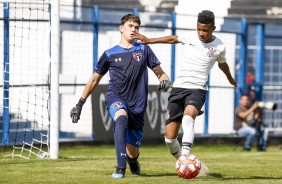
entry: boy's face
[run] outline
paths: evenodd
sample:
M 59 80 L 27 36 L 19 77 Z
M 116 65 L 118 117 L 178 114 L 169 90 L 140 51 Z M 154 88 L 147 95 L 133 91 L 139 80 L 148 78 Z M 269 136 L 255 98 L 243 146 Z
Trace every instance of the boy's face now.
M 208 43 L 212 41 L 213 41 L 212 34 L 216 27 L 214 25 L 210 24 L 202 24 L 198 22 L 197 25 L 197 31 L 199 39 L 201 42 Z
M 124 38 L 128 41 L 133 40 L 133 38 L 132 37 L 134 33 L 138 33 L 140 26 L 138 23 L 131 21 L 127 21 L 129 22 L 125 22 L 122 26 L 121 24 L 119 28 L 120 30 L 120 31 L 123 37 Z

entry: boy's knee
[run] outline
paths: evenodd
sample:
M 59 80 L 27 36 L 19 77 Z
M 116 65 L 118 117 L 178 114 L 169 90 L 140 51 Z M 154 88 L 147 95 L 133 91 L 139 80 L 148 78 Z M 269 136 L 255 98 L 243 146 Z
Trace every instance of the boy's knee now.
M 255 129 L 251 129 L 250 134 L 251 132 L 251 135 L 255 136 L 256 134 L 256 130 Z

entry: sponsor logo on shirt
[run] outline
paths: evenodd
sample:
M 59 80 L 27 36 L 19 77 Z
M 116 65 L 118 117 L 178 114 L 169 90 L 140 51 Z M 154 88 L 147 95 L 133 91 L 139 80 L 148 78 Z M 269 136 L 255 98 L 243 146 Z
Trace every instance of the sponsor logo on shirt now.
M 133 54 L 133 58 L 139 62 L 140 61 L 142 56 L 142 52 L 140 51 L 134 51 Z

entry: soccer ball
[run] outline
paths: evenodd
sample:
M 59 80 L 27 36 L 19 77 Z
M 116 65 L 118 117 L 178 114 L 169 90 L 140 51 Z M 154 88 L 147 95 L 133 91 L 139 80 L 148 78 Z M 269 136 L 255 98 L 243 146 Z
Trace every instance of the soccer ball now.
M 39 154 L 38 157 L 39 159 L 43 159 L 48 158 L 49 154 L 48 152 L 43 152 Z
M 201 162 L 198 157 L 192 154 L 188 154 L 190 155 L 183 155 L 180 157 L 178 159 L 176 163 L 176 170 L 179 176 L 180 177 L 186 179 L 190 179 L 194 178 L 199 174 L 201 167 Z

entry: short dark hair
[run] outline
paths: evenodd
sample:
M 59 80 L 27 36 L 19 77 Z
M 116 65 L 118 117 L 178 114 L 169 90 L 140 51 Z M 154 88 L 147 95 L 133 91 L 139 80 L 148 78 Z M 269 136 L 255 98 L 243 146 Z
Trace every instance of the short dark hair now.
M 215 20 L 214 13 L 212 11 L 206 10 L 204 10 L 198 14 L 198 18 L 197 22 L 203 24 L 210 24 L 214 25 L 215 23 L 214 18 Z
M 249 98 L 249 95 L 247 93 L 243 93 L 240 98 L 244 97 L 245 96 Z
M 121 18 L 120 25 L 124 25 L 126 23 L 124 22 L 132 21 L 140 25 L 141 25 L 141 21 L 139 17 L 140 16 L 137 16 L 132 14 L 128 14 L 126 15 Z

